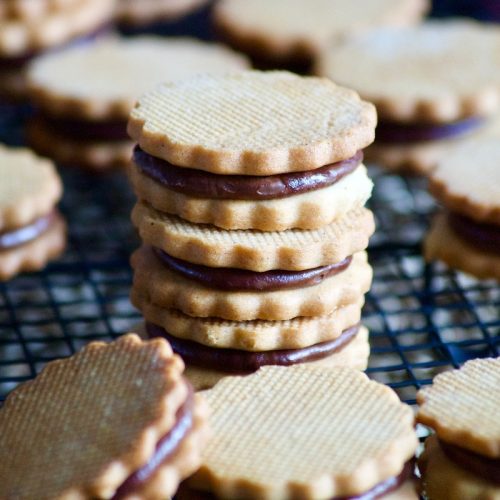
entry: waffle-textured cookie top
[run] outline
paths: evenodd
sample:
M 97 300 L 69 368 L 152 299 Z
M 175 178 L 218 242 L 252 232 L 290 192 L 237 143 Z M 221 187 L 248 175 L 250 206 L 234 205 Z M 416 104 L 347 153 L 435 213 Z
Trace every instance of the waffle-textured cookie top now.
M 428 6 L 427 0 L 326 0 L 221 0 L 215 7 L 215 21 L 230 37 L 248 44 L 261 47 L 264 56 L 271 54 L 276 56 L 293 57 L 297 52 L 306 51 L 313 54 L 330 42 L 349 35 L 359 30 L 382 25 L 403 25 L 413 23 L 419 20 L 425 12 Z
M 417 417 L 418 421 L 433 428 L 440 439 L 492 458 L 500 458 L 500 399 L 499 395 L 500 385 L 500 358 L 478 359 L 468 362 L 459 370 L 449 371 L 438 375 L 434 380 L 432 385 L 424 388 L 417 393 L 417 401 L 420 405 Z
M 40 0 L 36 1 L 30 0 L 3 0 L 0 3 L 0 20 L 8 19 L 13 20 L 34 20 L 40 16 L 59 11 L 73 6 L 81 2 L 83 0 Z
M 500 132 L 496 134 L 475 139 L 471 139 L 449 151 L 447 155 L 430 174 L 430 188 L 433 194 L 450 209 L 479 221 L 488 222 L 500 225 Z
M 131 114 L 128 131 L 146 152 L 180 166 L 196 168 L 220 174 L 268 175 L 293 171 L 306 171 L 350 157 L 373 141 L 376 122 L 376 112 L 371 104 L 361 101 L 355 92 L 338 86 L 326 79 L 299 76 L 285 72 L 267 72 L 250 71 L 224 76 L 204 76 L 177 83 L 162 85 L 142 97 Z
M 202 465 L 191 486 L 210 490 L 227 498 L 292 498 L 313 499 L 352 495 L 367 491 L 375 485 L 401 472 L 404 463 L 413 455 L 417 445 L 411 409 L 400 402 L 394 392 L 387 387 L 368 379 L 363 373 L 344 368 L 313 368 L 298 365 L 291 367 L 267 367 L 248 377 L 230 377 L 223 380 L 213 389 L 205 393 L 212 410 L 211 422 L 213 436 L 204 453 Z
M 61 196 L 62 190 L 62 184 L 54 166 L 50 161 L 36 157 L 33 153 L 26 149 L 13 149 L 0 145 L 0 231 L 19 227 L 28 224 L 38 217 L 48 214 Z
M 126 120 L 138 97 L 158 84 L 165 81 L 175 81 L 206 73 L 217 74 L 246 69 L 248 65 L 246 58 L 220 45 L 210 44 L 192 39 L 161 38 L 144 36 L 127 39 L 110 39 L 90 45 L 77 46 L 65 51 L 47 55 L 37 59 L 30 68 L 28 76 L 31 96 L 36 103 L 52 115 L 62 113 L 73 118 L 83 117 L 88 119 L 111 118 L 116 117 Z
M 374 103 L 382 120 L 447 122 L 476 115 L 492 115 L 500 106 L 500 29 L 471 21 L 431 21 L 418 26 L 405 28 L 382 28 L 353 38 L 324 52 L 318 64 L 318 72 L 358 91 L 362 97 Z
M 187 397 L 187 386 L 182 380 L 183 363 L 172 352 L 168 344 L 161 340 L 142 342 L 137 335 L 130 334 L 111 344 L 96 342 L 89 345 L 73 357 L 49 363 L 37 378 L 20 386 L 10 394 L 0 412 L 0 455 L 2 459 L 0 470 L 0 498 L 44 499 L 53 498 L 110 498 L 118 486 L 133 472 L 143 466 L 152 455 L 158 440 L 168 432 L 175 421 L 175 413 Z

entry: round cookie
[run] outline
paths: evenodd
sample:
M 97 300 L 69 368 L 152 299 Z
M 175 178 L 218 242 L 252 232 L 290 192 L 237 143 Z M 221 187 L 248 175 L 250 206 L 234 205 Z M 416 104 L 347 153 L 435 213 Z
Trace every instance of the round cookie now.
M 330 43 L 349 36 L 358 31 L 381 25 L 400 25 L 411 24 L 418 21 L 426 11 L 429 3 L 425 0 L 359 0 L 355 3 L 344 0 L 275 0 L 271 2 L 264 0 L 221 0 L 216 5 L 214 15 L 216 28 L 221 36 L 230 44 L 252 55 L 257 65 L 267 63 L 270 67 L 283 66 L 298 66 L 307 68 L 320 50 Z
M 437 433 L 426 440 L 425 451 L 419 460 L 425 491 L 431 499 L 436 498 L 450 499 L 459 497 L 465 500 L 480 498 L 500 499 L 500 427 L 498 416 L 500 403 L 497 395 L 500 384 L 500 358 L 470 360 L 460 369 L 442 373 L 435 378 L 432 385 L 420 390 L 417 394 L 418 410 L 417 421 L 433 428 Z
M 194 471 L 200 463 L 200 451 L 206 439 L 206 405 L 199 395 L 194 395 L 182 375 L 184 366 L 165 341 L 158 339 L 144 343 L 134 334 L 129 334 L 110 344 L 95 341 L 71 358 L 49 363 L 35 380 L 22 385 L 9 395 L 0 412 L 0 424 L 5 431 L 0 435 L 0 448 L 3 458 L 0 473 L 0 496 L 7 498 L 20 497 L 25 499 L 52 498 L 128 498 L 132 495 L 141 498 L 168 497 L 174 493 L 180 481 Z
M 500 109 L 500 71 L 494 61 L 500 61 L 500 29 L 471 21 L 456 21 L 429 21 L 419 26 L 403 28 L 381 28 L 332 46 L 324 51 L 317 65 L 316 71 L 358 91 L 362 97 L 374 103 L 380 118 L 375 146 L 366 153 L 370 159 L 394 169 L 405 168 L 424 173 L 432 169 L 458 139 L 479 134 L 489 126 L 489 118 Z
M 131 264 L 134 271 L 133 291 L 149 304 L 160 309 L 177 309 L 189 315 L 203 318 L 214 317 L 236 321 L 267 320 L 286 320 L 302 316 L 322 316 L 330 313 L 337 308 L 357 300 L 370 289 L 372 278 L 372 269 L 367 260 L 366 252 L 360 252 L 354 255 L 351 261 L 328 277 L 324 271 L 314 285 L 306 284 L 286 287 L 280 284 L 270 290 L 246 289 L 239 287 L 234 290 L 218 288 L 202 283 L 197 279 L 191 279 L 167 267 L 150 247 L 143 246 L 132 255 Z
M 163 81 L 176 81 L 201 73 L 223 73 L 247 68 L 248 64 L 245 58 L 219 45 L 205 43 L 191 39 L 164 38 L 148 36 L 127 39 L 109 38 L 88 46 L 78 46 L 39 58 L 29 67 L 28 82 L 30 98 L 39 111 L 28 127 L 28 137 L 31 144 L 37 151 L 50 157 L 61 164 L 86 166 L 97 170 L 128 165 L 132 154 L 132 143 L 126 132 L 128 115 L 141 94 Z
M 62 195 L 62 184 L 53 165 L 46 160 L 40 159 L 27 150 L 19 149 L 11 149 L 0 145 L 0 280 L 7 280 L 22 271 L 32 271 L 42 269 L 50 259 L 57 257 L 65 248 L 66 225 L 54 207 Z
M 209 225 L 197 225 L 191 224 L 178 217 L 157 211 L 145 202 L 140 202 L 135 205 L 132 215 L 132 220 L 137 229 L 142 240 L 147 244 L 161 249 L 170 255 L 198 264 L 213 267 L 230 267 L 262 272 L 274 269 L 291 270 L 309 269 L 341 261 L 368 246 L 368 239 L 375 230 L 373 213 L 364 208 L 354 209 L 343 217 L 326 226 L 316 230 L 302 230 L 294 229 L 286 231 L 265 233 L 253 230 L 246 231 L 242 230 L 234 231 L 225 230 Z
M 45 15 L 65 9 L 73 7 L 78 4 L 81 0 L 41 0 L 34 2 L 31 0 L 4 0 L 0 5 L 0 19 L 19 20 L 33 20 Z
M 194 168 L 217 174 L 268 175 L 311 170 L 352 157 L 360 150 L 372 142 L 376 116 L 373 106 L 360 100 L 355 92 L 339 87 L 325 79 L 304 78 L 285 72 L 244 72 L 221 77 L 204 76 L 175 84 L 165 84 L 142 96 L 131 114 L 128 126 L 129 134 L 145 152 L 178 166 Z M 186 113 L 186 102 L 191 102 L 190 113 Z
M 266 367 L 247 377 L 227 377 L 210 390 L 204 393 L 212 410 L 211 422 L 213 437 L 203 452 L 202 465 L 186 486 L 189 490 L 212 492 L 219 498 L 327 498 L 360 495 L 387 481 L 391 482 L 393 488 L 400 486 L 395 478 L 405 471 L 410 475 L 399 478 L 406 488 L 413 472 L 404 464 L 412 459 L 418 442 L 413 426 L 412 410 L 400 401 L 391 389 L 368 379 L 364 374 L 350 369 L 321 366 L 316 369 L 302 365 L 287 368 L 279 367 Z M 409 498 L 418 498 L 415 492 Z

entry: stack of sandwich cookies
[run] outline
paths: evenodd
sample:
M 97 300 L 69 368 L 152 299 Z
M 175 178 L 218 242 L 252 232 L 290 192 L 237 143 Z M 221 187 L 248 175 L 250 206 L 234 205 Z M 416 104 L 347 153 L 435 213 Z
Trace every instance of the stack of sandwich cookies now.
M 333 42 L 337 42 L 357 32 L 378 26 L 413 24 L 421 19 L 428 7 L 428 0 L 359 0 L 354 3 L 347 0 L 262 0 L 221 0 L 215 4 L 214 20 L 217 33 L 230 45 L 249 54 L 257 67 L 264 69 L 284 68 L 302 73 L 310 70 L 312 63 L 323 49 Z
M 93 38 L 102 32 L 108 25 L 113 14 L 114 0 L 39 0 L 35 1 L 3 0 L 0 9 L 0 94 L 3 98 L 12 99 L 25 97 L 26 87 L 24 72 L 28 63 L 40 54 L 69 43 L 75 43 Z
M 498 417 L 500 409 L 498 390 L 500 386 L 500 358 L 470 360 L 460 369 L 438 375 L 434 380 L 432 385 L 421 390 L 417 395 L 419 406 L 417 420 L 421 423 L 429 426 L 437 433 L 426 440 L 424 452 L 419 459 L 419 467 L 422 477 L 425 493 L 430 500 L 475 499 L 500 499 L 500 421 Z
M 137 98 L 148 89 L 163 81 L 175 81 L 201 73 L 224 73 L 248 68 L 248 64 L 245 58 L 221 46 L 208 44 L 188 39 L 164 39 L 152 37 L 139 37 L 130 39 L 108 39 L 90 46 L 75 47 L 60 53 L 48 55 L 37 60 L 29 69 L 28 80 L 30 97 L 39 112 L 29 125 L 28 138 L 35 150 L 63 164 L 77 165 L 99 170 L 123 166 L 129 163 L 133 147 L 126 130 L 128 116 Z
M 144 343 L 136 334 L 129 334 L 110 344 L 94 341 L 73 357 L 49 363 L 36 379 L 20 386 L 10 394 L 0 411 L 0 453 L 3 457 L 0 472 L 0 497 L 29 499 L 52 498 L 75 498 L 146 499 L 167 498 L 174 494 L 180 482 L 199 467 L 202 449 L 207 439 L 207 407 L 203 399 L 196 395 L 183 377 L 183 364 L 162 338 Z
M 301 77 L 283 72 L 266 73 L 248 72 L 224 77 L 203 77 L 176 84 L 164 85 L 142 97 L 131 115 L 128 132 L 138 142 L 130 175 L 139 200 L 132 217 L 145 244 L 131 257 L 135 275 L 131 301 L 143 312 L 150 336 L 165 336 L 187 362 L 187 372 L 197 388 L 210 386 L 220 378 L 230 373 L 247 374 L 268 363 L 285 365 L 316 361 L 365 369 L 369 352 L 366 329 L 359 325 L 361 308 L 373 276 L 364 251 L 374 230 L 373 214 L 363 207 L 372 190 L 360 151 L 372 141 L 376 118 L 374 109 L 352 92 L 323 79 Z
M 500 147 L 499 134 L 468 141 L 452 150 L 444 160 L 440 162 L 430 176 L 429 189 L 444 206 L 446 211 L 435 218 L 425 242 L 424 252 L 428 261 L 441 260 L 450 266 L 461 270 L 481 278 L 494 278 L 500 281 Z
M 55 207 L 62 193 L 62 184 L 53 165 L 49 162 L 36 157 L 27 150 L 10 149 L 0 145 L 0 281 L 6 280 L 23 271 L 34 271 L 43 268 L 48 261 L 58 256 L 65 248 L 66 232 L 65 223 Z
M 413 426 L 413 413 L 388 387 L 368 379 L 365 374 L 345 368 L 307 369 L 301 365 L 289 368 L 267 367 L 246 378 L 228 377 L 204 394 L 211 408 L 212 438 L 203 452 L 201 468 L 179 488 L 178 498 L 265 499 L 318 499 L 375 498 L 416 500 L 413 458 L 418 442 Z
M 367 150 L 367 158 L 389 168 L 427 174 L 444 157 L 452 146 L 468 137 L 484 135 L 495 124 L 492 120 L 500 108 L 500 65 L 495 63 L 500 52 L 500 29 L 471 21 L 430 21 L 419 26 L 404 28 L 381 28 L 334 45 L 323 53 L 317 64 L 316 72 L 357 90 L 361 96 L 376 105 L 380 120 L 377 129 L 375 144 Z

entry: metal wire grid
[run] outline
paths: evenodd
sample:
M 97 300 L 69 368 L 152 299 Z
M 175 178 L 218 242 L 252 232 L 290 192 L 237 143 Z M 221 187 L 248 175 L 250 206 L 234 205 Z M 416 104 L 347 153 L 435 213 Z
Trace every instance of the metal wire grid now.
M 440 371 L 458 366 L 468 359 L 480 356 L 498 356 L 500 348 L 500 286 L 493 282 L 480 282 L 439 265 L 426 266 L 420 254 L 420 244 L 435 206 L 422 180 L 402 178 L 371 168 L 376 187 L 371 205 L 377 217 L 379 227 L 370 247 L 370 258 L 374 267 L 375 279 L 364 310 L 364 320 L 371 331 L 372 353 L 368 372 L 372 377 L 393 387 L 404 401 L 414 404 L 416 390 Z M 128 218 L 134 198 L 123 173 L 97 176 L 74 170 L 62 169 L 66 192 L 61 207 L 69 226 L 68 249 L 61 259 L 40 273 L 21 276 L 7 283 L 0 283 L 0 403 L 17 384 L 33 378 L 48 361 L 72 354 L 91 340 L 110 340 L 133 328 L 141 318 L 130 304 L 128 298 L 131 276 L 128 260 L 130 253 L 139 243 Z M 21 112 L 6 108 L 0 110 L 0 141 L 16 144 L 22 143 Z

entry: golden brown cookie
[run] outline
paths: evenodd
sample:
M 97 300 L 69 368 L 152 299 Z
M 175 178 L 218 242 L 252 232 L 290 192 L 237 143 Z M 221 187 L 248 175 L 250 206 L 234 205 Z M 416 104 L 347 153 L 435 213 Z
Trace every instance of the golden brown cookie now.
M 356 152 L 372 142 L 376 116 L 373 106 L 360 100 L 355 92 L 338 86 L 325 79 L 305 78 L 285 72 L 273 72 L 263 73 L 254 71 L 224 76 L 204 76 L 179 83 L 165 84 L 142 96 L 130 117 L 128 128 L 129 133 L 145 152 L 179 166 L 190 167 L 218 174 L 266 175 L 310 170 L 354 156 Z M 189 113 L 186 112 L 186 102 L 190 103 Z
M 187 482 L 190 489 L 212 492 L 219 498 L 291 498 L 312 499 L 359 495 L 389 481 L 399 476 L 402 483 L 410 480 L 412 467 L 404 467 L 412 458 L 418 442 L 413 426 L 413 414 L 409 407 L 401 403 L 394 392 L 387 387 L 368 379 L 364 374 L 352 369 L 321 366 L 316 369 L 310 366 L 300 365 L 291 367 L 266 367 L 247 377 L 228 377 L 222 380 L 212 389 L 204 393 L 212 410 L 211 422 L 213 436 L 203 453 L 202 468 Z
M 34 20 L 42 16 L 65 9 L 72 8 L 82 1 L 80 0 L 41 0 L 34 2 L 31 0 L 3 0 L 0 6 L 0 19 L 19 20 Z
M 227 230 L 240 230 L 253 229 L 263 231 L 283 231 L 296 228 L 309 230 L 322 228 L 343 217 L 352 210 L 360 209 L 364 205 L 371 195 L 373 184 L 369 178 L 365 167 L 361 165 L 353 172 L 328 187 L 283 198 L 256 201 L 250 200 L 211 199 L 191 196 L 168 189 L 148 176 L 141 173 L 136 166 L 132 165 L 129 170 L 129 175 L 136 194 L 140 200 L 148 201 L 158 211 L 174 214 L 194 224 L 211 224 Z
M 135 205 L 132 215 L 132 221 L 138 229 L 140 237 L 146 244 L 160 248 L 171 255 L 194 263 L 212 267 L 231 267 L 261 272 L 273 269 L 294 270 L 310 269 L 340 261 L 368 246 L 368 240 L 375 230 L 373 213 L 365 208 L 361 208 L 350 211 L 343 217 L 326 226 L 316 230 L 301 230 L 295 229 L 279 232 L 265 233 L 253 230 L 223 230 L 211 225 L 191 224 L 178 217 L 157 211 L 150 205 L 144 202 L 140 202 Z
M 66 237 L 66 224 L 54 207 L 62 194 L 62 184 L 54 167 L 50 162 L 37 157 L 30 151 L 23 149 L 12 149 L 0 145 L 0 281 L 6 280 L 23 271 L 34 271 L 43 268 L 48 261 L 56 257 L 64 250 Z
M 362 371 L 367 368 L 370 346 L 368 340 L 368 330 L 363 327 L 352 341 L 339 351 L 324 359 L 312 362 L 304 363 L 304 366 L 315 367 L 345 367 Z M 198 367 L 187 363 L 185 374 L 186 378 L 190 381 L 196 391 L 206 390 L 211 388 L 224 378 L 231 375 L 222 371 Z
M 252 55 L 257 61 L 264 60 L 277 65 L 297 61 L 309 62 L 316 57 L 319 51 L 330 43 L 349 36 L 358 31 L 382 25 L 405 25 L 417 22 L 427 10 L 428 4 L 427 0 L 362 0 L 354 3 L 344 0 L 275 0 L 271 2 L 264 0 L 221 0 L 215 6 L 215 24 L 218 31 L 228 43 Z
M 127 26 L 140 26 L 164 20 L 169 21 L 177 19 L 192 12 L 206 4 L 209 0 L 118 0 L 116 17 L 121 24 Z
M 202 317 L 214 317 L 237 321 L 246 321 L 259 319 L 270 320 L 285 320 L 303 316 L 319 316 L 329 314 L 337 308 L 359 300 L 361 296 L 369 290 L 372 279 L 372 270 L 367 261 L 366 252 L 360 252 L 354 255 L 350 264 L 344 270 L 322 280 L 317 284 L 295 288 L 279 287 L 270 291 L 248 290 L 231 291 L 214 288 L 193 279 L 189 279 L 170 269 L 160 260 L 150 247 L 143 246 L 132 255 L 131 262 L 134 272 L 134 282 L 133 287 L 135 294 L 140 296 L 148 303 L 161 309 L 177 309 L 191 316 Z
M 199 466 L 201 448 L 206 438 L 206 408 L 199 396 L 194 396 L 182 376 L 184 365 L 164 340 L 142 341 L 135 334 L 129 334 L 110 344 L 94 342 L 69 359 L 49 363 L 35 380 L 22 385 L 10 394 L 0 412 L 2 456 L 0 495 L 4 498 L 110 498 L 117 494 L 124 498 L 151 498 L 168 497 L 174 493 L 180 481 Z M 157 465 L 145 472 L 154 460 Z

